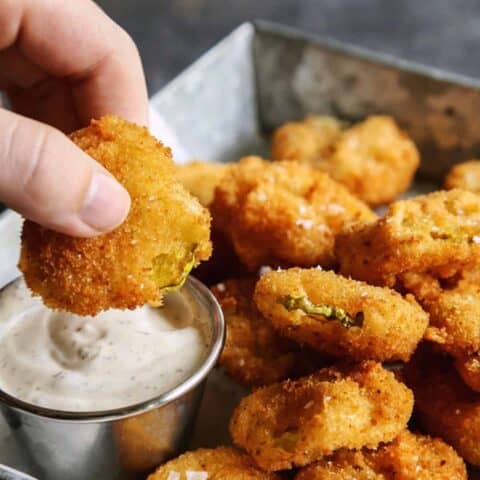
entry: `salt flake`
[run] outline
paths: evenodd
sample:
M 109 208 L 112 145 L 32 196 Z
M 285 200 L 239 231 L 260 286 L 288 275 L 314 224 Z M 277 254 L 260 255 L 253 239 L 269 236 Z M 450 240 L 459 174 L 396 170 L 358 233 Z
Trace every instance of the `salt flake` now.
M 204 471 L 187 471 L 186 474 L 186 479 L 189 480 L 208 480 L 208 472 Z

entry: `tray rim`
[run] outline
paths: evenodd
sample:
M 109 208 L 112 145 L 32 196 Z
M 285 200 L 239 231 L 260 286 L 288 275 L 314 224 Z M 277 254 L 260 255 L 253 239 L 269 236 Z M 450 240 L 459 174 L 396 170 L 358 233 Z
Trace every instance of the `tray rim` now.
M 341 54 L 360 59 L 368 62 L 402 71 L 427 77 L 435 80 L 447 82 L 460 86 L 480 90 L 480 78 L 477 78 L 412 60 L 369 48 L 355 45 L 355 44 L 336 39 L 335 37 L 307 32 L 300 29 L 279 23 L 267 20 L 258 19 L 251 22 L 247 22 L 241 25 L 250 24 L 253 26 L 255 35 L 259 33 L 274 34 L 290 39 L 298 41 L 305 41 L 335 53 Z
M 261 19 L 243 22 L 220 40 L 189 65 L 151 96 L 150 101 L 155 106 L 157 99 L 166 94 L 191 73 L 206 63 L 227 43 L 237 36 L 246 36 L 253 43 L 258 35 L 263 33 L 277 35 L 289 39 L 306 42 L 327 50 L 378 65 L 430 78 L 434 80 L 446 82 L 462 87 L 475 89 L 480 91 L 480 78 L 457 73 L 453 71 L 433 66 L 376 50 L 340 40 L 332 36 L 323 35 L 309 32 L 277 22 Z M 253 64 L 256 69 L 255 55 L 252 48 Z

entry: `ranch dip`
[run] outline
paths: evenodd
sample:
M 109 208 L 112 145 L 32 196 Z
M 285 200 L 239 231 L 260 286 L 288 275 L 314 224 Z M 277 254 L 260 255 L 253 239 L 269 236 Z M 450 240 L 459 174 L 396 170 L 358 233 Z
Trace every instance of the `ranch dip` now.
M 177 386 L 199 368 L 208 355 L 211 340 L 209 333 L 207 312 L 191 296 L 187 289 L 167 295 L 162 308 L 145 306 L 135 310 L 110 310 L 93 317 L 83 317 L 48 309 L 37 299 L 33 298 L 21 279 L 0 292 L 0 388 L 16 398 L 38 406 L 65 411 L 99 411 L 128 406 L 151 399 Z

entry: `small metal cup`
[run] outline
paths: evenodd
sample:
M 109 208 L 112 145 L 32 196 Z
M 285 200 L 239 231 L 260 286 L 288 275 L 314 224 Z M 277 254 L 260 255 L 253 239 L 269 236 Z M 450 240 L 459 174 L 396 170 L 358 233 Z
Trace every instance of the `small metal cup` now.
M 206 359 L 196 372 L 175 388 L 155 398 L 127 407 L 107 411 L 77 412 L 58 411 L 37 406 L 18 400 L 0 389 L 0 409 L 8 424 L 12 434 L 27 456 L 33 472 L 41 480 L 75 480 L 124 479 L 143 478 L 159 464 L 183 451 L 187 446 L 201 398 L 206 377 L 214 366 L 223 347 L 225 328 L 222 312 L 216 300 L 209 290 L 199 281 L 190 277 L 184 287 L 190 294 L 210 315 L 211 347 Z

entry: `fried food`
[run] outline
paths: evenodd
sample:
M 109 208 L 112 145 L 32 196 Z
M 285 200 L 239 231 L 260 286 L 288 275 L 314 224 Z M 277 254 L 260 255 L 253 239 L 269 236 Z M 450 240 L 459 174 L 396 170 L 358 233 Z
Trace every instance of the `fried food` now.
M 403 431 L 392 443 L 381 446 L 378 450 L 365 450 L 360 451 L 342 450 L 302 470 L 295 476 L 295 480 L 467 480 L 466 466 L 454 449 L 439 439 L 414 434 L 408 431 Z
M 113 116 L 106 116 L 99 120 L 93 120 L 89 126 L 72 134 L 71 138 L 79 147 L 98 161 L 117 178 L 129 192 L 132 201 L 130 213 L 123 224 L 110 233 L 94 238 L 73 238 L 42 227 L 30 221 L 25 222 L 22 234 L 22 248 L 19 266 L 30 289 L 41 297 L 46 305 L 52 308 L 65 310 L 81 315 L 92 315 L 109 308 L 131 309 L 149 302 L 155 304 L 161 303 L 162 293 L 181 285 L 192 267 L 210 256 L 211 244 L 209 239 L 210 219 L 209 212 L 176 181 L 170 150 L 150 135 L 146 129 Z
M 323 271 L 319 269 L 305 269 L 293 268 L 288 270 L 269 272 L 262 276 L 256 286 L 254 300 L 262 314 L 269 319 L 281 334 L 302 344 L 306 344 L 329 355 L 358 361 L 368 359 L 380 361 L 402 360 L 407 361 L 411 356 L 422 338 L 428 323 L 428 316 L 417 303 L 411 294 L 404 299 L 399 293 L 387 288 L 374 287 L 361 282 L 345 278 L 330 271 Z
M 480 393 L 480 352 L 475 352 L 474 354 L 461 356 L 455 359 L 455 367 L 465 383 L 473 390 Z
M 156 472 L 150 475 L 147 480 L 241 480 L 280 480 L 276 474 L 261 472 L 249 457 L 231 448 L 220 447 L 215 449 L 200 449 L 192 452 L 188 452 L 169 462 L 159 467 Z
M 344 185 L 355 195 L 371 206 L 376 206 L 392 202 L 401 193 L 409 188 L 420 161 L 418 150 L 412 140 L 397 125 L 391 117 L 383 116 L 373 116 L 344 132 L 335 146 L 333 156 L 320 163 L 319 168 L 328 173 L 336 180 Z
M 480 193 L 480 160 L 473 160 L 465 162 L 453 166 L 446 176 L 444 184 L 446 189 L 448 190 L 456 188 L 462 189 L 477 193 Z
M 211 289 L 222 306 L 226 323 L 226 342 L 219 363 L 224 367 L 228 374 L 240 383 L 249 387 L 257 387 L 310 373 L 325 365 L 325 360 L 318 355 L 308 349 L 302 349 L 295 343 L 279 335 L 257 309 L 253 301 L 253 293 L 256 281 L 256 277 L 231 279 Z
M 384 217 L 375 222 L 355 225 L 336 237 L 335 250 L 342 274 L 377 285 L 394 286 L 398 275 L 405 272 L 423 273 L 428 272 L 436 276 L 448 276 L 465 264 L 478 259 L 480 252 L 480 196 L 470 192 L 456 189 L 447 192 L 441 191 L 392 204 Z
M 425 339 L 435 343 L 442 349 L 455 356 L 467 356 L 480 350 L 480 283 L 478 279 L 480 272 L 480 268 L 474 264 L 459 270 L 456 274 L 446 278 L 438 278 L 428 274 L 405 273 L 400 276 L 400 284 L 402 289 L 413 293 L 424 309 L 429 313 L 430 319 L 429 326 L 425 334 Z
M 277 160 L 294 160 L 310 164 L 327 173 L 335 180 L 347 187 L 350 192 L 371 206 L 377 206 L 391 202 L 401 193 L 407 190 L 419 165 L 419 153 L 413 141 L 398 127 L 393 118 L 386 116 L 372 116 L 362 122 L 342 132 L 344 124 L 330 117 L 308 117 L 302 122 L 287 123 L 278 129 L 274 134 L 272 142 L 272 159 Z
M 432 352 L 431 348 L 425 347 L 415 353 L 412 362 L 406 367 L 405 378 L 410 388 L 414 391 L 415 399 L 415 408 L 422 425 L 429 434 L 437 435 L 453 446 L 460 455 L 468 462 L 474 465 L 480 466 L 480 394 L 472 391 L 465 385 L 453 366 L 450 358 Z
M 279 161 L 296 161 L 302 163 L 306 163 L 314 167 L 318 167 L 322 162 L 329 159 L 333 153 L 335 144 L 339 139 L 346 126 L 343 122 L 333 117 L 327 116 L 307 116 L 304 120 L 295 122 L 289 122 L 281 126 L 275 130 L 272 137 L 271 152 L 272 160 Z
M 377 216 L 363 203 L 354 197 L 342 186 L 330 179 L 328 175 L 315 171 L 310 167 L 292 162 L 267 162 L 258 157 L 246 157 L 237 164 L 231 166 L 217 187 L 211 209 L 215 227 L 225 233 L 231 240 L 237 255 L 250 271 L 257 271 L 262 265 L 279 266 L 295 265 L 302 266 L 329 265 L 334 261 L 333 248 L 335 235 L 351 222 L 373 220 Z
M 212 162 L 195 161 L 187 164 L 175 166 L 177 177 L 182 184 L 190 193 L 198 199 L 203 206 L 208 207 L 214 199 L 214 192 L 216 187 L 226 172 L 228 165 L 222 163 Z
M 342 448 L 359 449 L 364 447 L 375 448 L 382 442 L 390 442 L 405 428 L 413 408 L 413 394 L 407 387 L 395 379 L 394 374 L 386 370 L 378 363 L 367 361 L 355 366 L 347 366 L 323 369 L 308 377 L 293 381 L 288 381 L 261 388 L 243 399 L 235 411 L 230 424 L 230 429 L 234 443 L 248 452 L 263 470 L 275 471 L 309 464 Z

